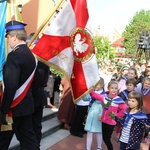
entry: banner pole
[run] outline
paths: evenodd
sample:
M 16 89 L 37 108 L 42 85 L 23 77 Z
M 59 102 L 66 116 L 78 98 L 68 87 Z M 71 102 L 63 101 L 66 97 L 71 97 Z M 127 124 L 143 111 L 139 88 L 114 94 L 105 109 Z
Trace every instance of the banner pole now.
M 38 29 L 32 37 L 28 44 L 28 47 L 30 47 L 32 43 L 36 38 L 44 27 L 47 23 L 49 20 L 53 15 L 62 3 L 64 3 L 64 0 L 61 0 L 58 2 L 57 3 L 47 17 Z

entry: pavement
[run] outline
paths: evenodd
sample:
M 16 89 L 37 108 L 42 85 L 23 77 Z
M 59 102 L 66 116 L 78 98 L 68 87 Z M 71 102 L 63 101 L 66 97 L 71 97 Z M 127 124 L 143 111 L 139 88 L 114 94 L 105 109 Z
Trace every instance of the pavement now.
M 86 133 L 83 138 L 77 137 L 72 135 L 68 135 L 68 136 L 57 143 L 48 148 L 47 150 L 86 150 Z M 114 148 L 114 150 L 119 150 L 119 141 L 118 143 L 115 139 L 115 130 L 112 136 L 112 141 Z M 93 138 L 92 149 L 90 150 L 96 150 L 97 148 L 96 143 L 96 139 L 95 137 Z M 141 146 L 142 147 L 141 150 L 148 150 L 148 144 L 142 143 Z M 102 149 L 105 150 L 107 150 L 106 146 L 103 141 L 102 145 Z
M 83 138 L 82 138 L 71 135 L 67 135 L 69 136 L 65 138 L 52 146 L 48 149 L 46 150 L 86 150 L 86 135 L 85 133 Z M 115 141 L 115 131 L 112 136 L 112 141 L 114 146 L 114 150 L 119 150 L 119 143 Z M 97 149 L 96 142 L 96 138 L 94 135 L 92 146 L 92 150 L 96 150 Z M 102 146 L 103 150 L 107 150 L 107 149 L 104 143 L 102 143 Z

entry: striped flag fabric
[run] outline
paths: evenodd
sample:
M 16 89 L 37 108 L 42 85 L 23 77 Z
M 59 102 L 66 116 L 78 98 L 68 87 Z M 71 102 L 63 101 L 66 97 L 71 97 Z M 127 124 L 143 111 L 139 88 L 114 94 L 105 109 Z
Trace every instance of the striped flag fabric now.
M 94 46 L 92 38 L 92 34 L 90 31 L 90 27 L 88 9 L 86 0 L 71 0 L 66 2 L 64 7 L 60 11 L 56 17 L 52 22 L 49 22 L 45 31 L 40 39 L 32 50 L 32 52 L 41 58 L 47 61 L 52 65 L 64 72 L 70 82 L 73 97 L 75 104 L 79 100 L 92 89 L 97 84 L 99 80 L 98 67 L 96 59 Z

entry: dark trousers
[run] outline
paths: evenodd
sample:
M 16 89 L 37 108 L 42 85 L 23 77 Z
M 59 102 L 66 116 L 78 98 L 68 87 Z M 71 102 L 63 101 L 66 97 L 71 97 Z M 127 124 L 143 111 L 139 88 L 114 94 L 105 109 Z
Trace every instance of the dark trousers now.
M 14 132 L 12 130 L 10 131 L 6 131 L 0 132 L 0 150 L 8 150 L 9 146 L 13 136 Z
M 84 129 L 84 124 L 83 124 L 85 116 L 87 115 L 87 112 L 88 106 L 79 106 L 77 105 L 75 109 L 75 111 L 72 123 L 71 124 L 71 129 L 70 130 L 71 134 L 78 136 L 83 136 L 84 132 L 85 132 Z
M 40 145 L 42 134 L 41 132 L 42 128 L 42 122 L 41 124 L 42 120 L 43 112 L 43 107 L 39 106 L 41 107 L 35 107 L 35 111 L 34 111 L 32 119 L 33 119 L 33 129 L 35 133 L 36 137 L 37 140 L 39 145 Z
M 13 131 L 8 131 L 0 132 L 0 150 L 8 150 L 10 143 L 14 133 L 15 133 L 16 136 L 18 141 L 20 142 L 20 149 L 23 150 L 39 150 L 39 146 L 35 136 L 35 134 L 33 130 L 32 121 L 32 115 L 27 115 L 29 116 L 17 117 L 13 117 Z
M 102 130 L 103 140 L 106 145 L 108 150 L 113 150 L 113 146 L 111 142 L 111 138 L 115 125 L 111 125 L 103 123 L 102 124 Z
M 51 98 L 50 96 L 50 102 L 53 106 L 54 104 L 55 91 L 53 91 L 52 96 Z
M 126 150 L 128 144 L 126 143 L 120 142 L 120 150 Z M 130 150 L 140 150 L 140 148 L 138 149 L 127 149 Z
M 127 143 L 120 142 L 120 150 L 126 150 L 127 144 Z
M 35 134 L 33 130 L 32 119 L 32 114 L 30 115 L 18 117 L 13 117 L 13 128 L 17 138 L 18 141 L 19 139 L 21 149 L 26 150 L 39 150 L 39 146 L 37 141 L 36 138 Z

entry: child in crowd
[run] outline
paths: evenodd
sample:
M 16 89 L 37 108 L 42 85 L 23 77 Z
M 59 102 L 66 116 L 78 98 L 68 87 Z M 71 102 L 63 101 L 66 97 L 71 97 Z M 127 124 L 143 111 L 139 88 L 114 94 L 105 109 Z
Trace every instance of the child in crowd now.
M 142 83 L 144 78 L 146 77 L 150 77 L 150 66 L 149 65 L 147 66 L 143 64 L 141 67 L 142 69 L 141 70 L 141 74 L 139 78 L 138 79 L 138 83 Z
M 141 94 L 142 92 L 143 100 L 143 106 L 144 110 L 146 113 L 149 120 L 150 122 L 150 78 L 149 77 L 145 77 L 145 79 L 144 77 L 142 83 L 139 83 L 137 86 L 136 91 L 140 92 Z M 148 139 L 148 135 L 145 131 L 144 137 L 145 143 Z
M 119 93 L 118 96 L 120 96 L 126 103 L 128 99 L 128 94 L 135 89 L 135 88 L 137 84 L 137 80 L 134 78 L 130 78 L 126 80 L 126 89 Z
M 129 67 L 125 66 L 122 66 L 119 71 L 118 73 L 118 77 L 117 77 L 116 81 L 120 81 L 121 79 L 126 78 L 128 71 Z
M 126 80 L 130 78 L 134 78 L 137 79 L 137 72 L 135 68 L 129 68 L 128 71 L 126 78 L 124 75 L 124 79 L 123 77 L 118 83 L 118 85 L 119 93 L 126 89 Z
M 143 97 L 143 106 L 146 113 L 150 121 L 150 99 L 149 101 L 150 97 L 150 78 L 149 77 L 145 77 L 143 80 L 143 82 L 138 84 L 136 90 L 137 91 L 142 93 Z
M 116 126 L 116 121 L 111 118 L 111 113 L 113 113 L 117 115 L 118 117 L 122 117 L 124 115 L 124 111 L 127 109 L 127 105 L 124 101 L 123 99 L 118 96 L 117 95 L 118 89 L 118 85 L 116 81 L 110 81 L 108 85 L 108 93 L 104 96 L 105 95 L 95 93 L 95 91 L 93 91 L 90 93 L 91 97 L 101 101 L 103 104 L 103 111 L 101 121 L 102 119 L 102 129 L 103 141 L 104 141 L 106 145 L 108 150 L 113 150 L 113 146 L 111 142 L 111 136 L 114 130 L 115 124 Z
M 128 94 L 135 89 L 137 82 L 138 81 L 134 78 L 129 78 L 128 80 L 127 78 L 126 85 L 126 89 L 118 94 L 118 96 L 119 96 L 127 103 L 128 98 Z M 117 143 L 119 141 L 120 133 L 120 127 L 117 123 L 116 130 L 117 134 L 116 139 Z
M 121 86 L 125 84 L 123 83 L 125 83 L 127 79 L 127 75 L 128 71 L 129 68 L 124 66 L 124 67 L 121 68 L 120 74 L 119 74 L 117 79 L 115 80 L 118 82 L 119 86 L 118 88 L 120 89 Z
M 101 120 L 102 112 L 103 108 L 102 107 L 101 102 L 95 99 L 91 99 L 90 103 L 89 104 L 89 109 L 85 125 L 85 131 L 87 131 L 86 149 L 87 150 L 91 150 L 91 147 L 93 138 L 93 134 L 95 134 L 97 139 L 97 150 L 102 150 L 102 124 Z M 96 87 L 94 91 L 95 93 L 100 94 L 105 94 L 104 89 L 103 91 L 104 86 L 104 82 L 103 78 L 100 78 L 99 84 Z
M 148 117 L 148 118 L 150 122 L 150 78 L 149 77 L 145 77 L 143 80 L 143 87 L 141 91 L 143 96 L 143 107 Z
M 129 93 L 128 98 L 128 107 L 127 111 L 126 111 L 124 116 L 121 118 L 116 117 L 116 119 L 115 120 L 121 125 L 122 129 L 121 128 L 120 145 L 120 150 L 127 150 L 125 149 L 132 150 L 139 150 L 140 148 L 140 146 L 143 136 L 146 126 L 144 125 L 149 124 L 148 119 L 146 115 L 143 111 L 142 109 L 143 103 L 142 94 L 138 92 L 134 91 L 133 91 Z M 114 117 L 113 114 L 112 116 Z

